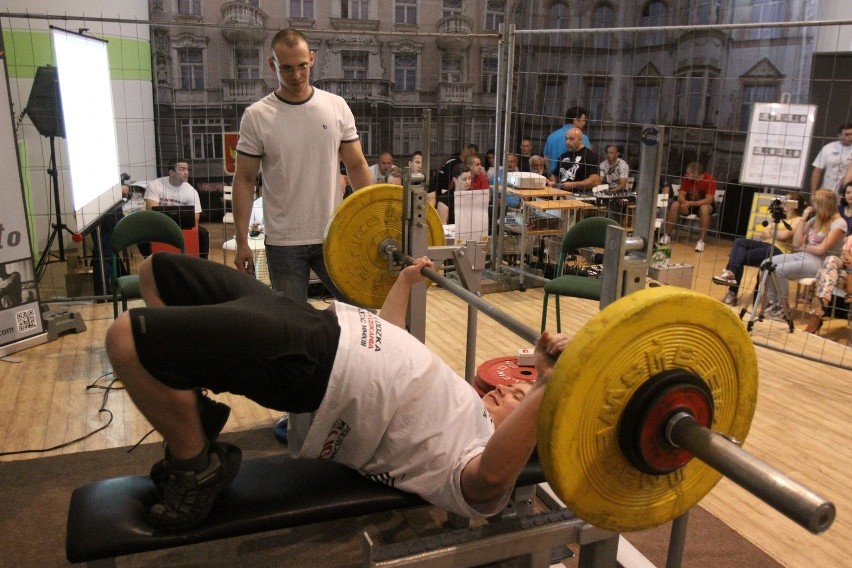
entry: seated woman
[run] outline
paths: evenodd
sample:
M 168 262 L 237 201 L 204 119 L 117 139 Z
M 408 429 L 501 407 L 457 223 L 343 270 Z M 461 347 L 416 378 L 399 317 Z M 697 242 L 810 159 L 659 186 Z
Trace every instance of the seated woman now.
M 770 317 L 788 319 L 787 302 L 789 295 L 789 279 L 798 279 L 806 277 L 815 277 L 826 256 L 839 254 L 841 244 L 841 240 L 849 228 L 838 212 L 838 198 L 835 191 L 827 189 L 820 189 L 813 195 L 813 205 L 806 208 L 802 215 L 802 220 L 796 228 L 793 238 L 793 244 L 796 252 L 773 256 L 771 260 L 775 266 L 777 278 L 766 279 L 766 291 L 769 302 L 773 305 L 769 312 Z
M 816 276 L 815 295 L 820 307 L 811 312 L 805 332 L 816 334 L 821 329 L 826 309 L 831 304 L 835 289 L 846 290 L 848 303 L 850 299 L 850 292 L 852 292 L 852 236 L 846 236 L 840 257 L 832 255 L 826 257 Z
M 766 226 L 759 236 L 759 240 L 752 238 L 737 238 L 734 242 L 726 268 L 721 274 L 712 278 L 713 284 L 726 285 L 730 288 L 722 301 L 727 305 L 736 305 L 739 285 L 742 278 L 745 266 L 759 266 L 767 257 L 793 252 L 792 240 L 794 232 L 801 219 L 801 213 L 804 206 L 804 196 L 794 192 L 788 194 L 783 205 L 785 216 L 786 225 L 782 222 Z M 775 243 L 773 247 L 771 240 L 776 228 Z

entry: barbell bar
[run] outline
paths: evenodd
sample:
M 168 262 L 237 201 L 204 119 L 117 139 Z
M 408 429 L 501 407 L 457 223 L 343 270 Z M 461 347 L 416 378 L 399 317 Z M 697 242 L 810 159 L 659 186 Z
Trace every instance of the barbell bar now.
M 822 533 L 830 527 L 837 513 L 832 503 L 742 449 L 756 406 L 758 378 L 756 356 L 751 340 L 741 321 L 729 310 L 707 296 L 674 286 L 641 290 L 617 300 L 596 314 L 580 329 L 557 362 L 544 397 L 539 422 L 537 446 L 542 468 L 553 489 L 581 518 L 600 528 L 621 532 L 651 528 L 680 516 L 699 502 L 724 475 L 812 533 Z M 338 209 L 326 229 L 324 256 L 335 284 L 349 297 L 380 284 L 381 290 L 368 297 L 378 304 L 397 276 L 388 269 L 394 264 L 411 264 L 415 260 L 399 248 L 401 237 L 402 187 L 382 184 L 355 191 Z M 431 268 L 423 268 L 423 275 L 533 345 L 541 334 Z M 433 208 L 429 206 L 419 219 L 430 235 L 430 244 L 440 244 Z M 334 275 L 342 271 L 348 276 L 340 282 Z
M 674 453 L 680 447 L 724 475 L 768 504 L 813 533 L 821 533 L 828 529 L 835 517 L 834 505 L 804 486 L 794 481 L 741 448 L 738 441 L 709 429 L 708 425 L 700 425 L 693 413 L 681 410 L 659 425 L 657 435 L 670 443 Z M 541 334 L 431 268 L 425 267 L 420 272 L 428 279 L 475 308 L 534 346 Z M 415 262 L 414 258 L 401 252 L 394 243 L 385 243 L 382 254 L 407 266 Z M 568 503 L 572 502 L 571 495 L 561 496 Z M 667 471 L 650 473 L 654 475 L 671 473 Z

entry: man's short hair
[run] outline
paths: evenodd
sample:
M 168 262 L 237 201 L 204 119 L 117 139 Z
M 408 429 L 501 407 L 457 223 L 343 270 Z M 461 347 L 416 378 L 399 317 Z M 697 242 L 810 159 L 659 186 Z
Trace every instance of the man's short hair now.
M 701 163 L 697 162 L 691 162 L 687 165 L 686 170 L 687 172 L 691 171 L 695 173 L 698 177 L 704 173 L 704 169 Z
M 570 123 L 584 115 L 588 116 L 588 111 L 584 108 L 580 106 L 573 106 L 568 109 L 565 114 L 565 124 Z
M 845 122 L 847 123 L 842 123 L 839 127 L 838 133 L 841 133 L 845 130 L 852 129 L 852 122 Z
M 617 153 L 618 151 L 619 153 L 619 149 L 617 145 L 613 144 L 609 144 L 605 146 L 605 151 L 609 151 L 607 150 L 611 147 L 615 149 Z
M 177 171 L 177 165 L 180 163 L 184 163 L 189 164 L 189 160 L 185 158 L 181 157 L 175 157 L 170 159 L 167 163 L 167 167 L 169 171 Z
M 452 178 L 456 178 L 467 172 L 471 172 L 471 168 L 465 164 L 457 164 L 453 169 L 452 174 Z
M 282 44 L 287 47 L 290 48 L 296 47 L 300 42 L 303 42 L 309 46 L 308 38 L 298 30 L 292 28 L 288 28 L 279 31 L 273 36 L 270 45 L 273 50 L 278 44 Z

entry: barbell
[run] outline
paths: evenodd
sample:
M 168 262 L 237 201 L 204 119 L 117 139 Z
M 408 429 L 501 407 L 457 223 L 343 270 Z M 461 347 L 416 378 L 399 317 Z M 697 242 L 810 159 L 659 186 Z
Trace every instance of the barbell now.
M 621 532 L 647 529 L 678 517 L 698 503 L 724 475 L 812 532 L 821 533 L 829 528 L 836 514 L 834 504 L 741 449 L 748 433 L 756 406 L 758 383 L 757 357 L 745 327 L 733 312 L 709 297 L 677 286 L 644 289 L 615 301 L 591 318 L 578 332 L 556 363 L 540 409 L 537 448 L 543 472 L 556 493 L 579 517 L 600 528 Z M 395 280 L 394 264 L 409 264 L 414 260 L 400 249 L 403 204 L 401 187 L 383 184 L 357 190 L 337 209 L 326 229 L 323 258 L 337 288 L 354 301 L 378 308 Z M 423 268 L 423 275 L 534 345 L 540 334 L 433 269 Z M 436 213 L 429 205 L 423 216 L 431 245 L 443 242 L 443 231 Z

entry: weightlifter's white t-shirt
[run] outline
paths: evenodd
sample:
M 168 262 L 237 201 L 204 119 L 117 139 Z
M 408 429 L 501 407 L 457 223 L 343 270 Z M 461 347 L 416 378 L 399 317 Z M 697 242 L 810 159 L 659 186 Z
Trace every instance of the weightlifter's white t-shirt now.
M 337 302 L 334 307 L 341 329 L 339 344 L 326 395 L 305 433 L 306 415 L 291 415 L 290 448 L 296 457 L 330 459 L 345 464 L 371 479 L 402 490 L 418 494 L 428 502 L 468 517 L 482 517 L 500 512 L 510 495 L 490 503 L 470 505 L 463 498 L 460 485 L 461 472 L 470 459 L 481 453 L 494 430 L 493 423 L 475 390 L 413 336 L 368 311 Z

